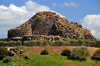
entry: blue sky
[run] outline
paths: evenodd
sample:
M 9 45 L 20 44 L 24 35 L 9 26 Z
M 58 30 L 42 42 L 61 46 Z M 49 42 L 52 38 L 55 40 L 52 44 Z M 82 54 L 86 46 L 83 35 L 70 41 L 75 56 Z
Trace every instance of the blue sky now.
M 92 34 L 97 37 L 100 38 L 99 35 L 100 37 L 100 26 L 99 21 L 100 23 L 100 0 L 0 0 L 0 25 L 1 23 L 0 27 L 2 30 L 0 32 L 0 38 L 8 37 L 7 36 L 7 30 L 11 28 L 14 28 L 20 25 L 26 21 L 36 13 L 36 12 L 41 11 L 54 11 L 60 14 L 70 21 L 78 22 L 83 25 L 83 28 L 90 30 L 91 30 Z M 13 18 L 11 21 L 10 17 Z M 41 9 L 41 5 L 42 7 L 44 9 Z M 24 16 L 27 15 L 26 17 Z M 15 22 L 13 21 L 16 20 Z M 10 18 L 7 18 L 8 17 Z

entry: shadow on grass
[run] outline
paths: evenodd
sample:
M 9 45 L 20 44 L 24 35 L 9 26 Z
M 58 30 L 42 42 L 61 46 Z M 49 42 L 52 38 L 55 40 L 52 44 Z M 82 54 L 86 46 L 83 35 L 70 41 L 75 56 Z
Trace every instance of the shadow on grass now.
M 79 59 L 79 58 L 72 57 L 68 57 L 68 59 L 73 61 L 77 61 L 81 62 L 86 61 L 86 58 Z
M 92 57 L 91 56 L 91 60 L 100 61 L 100 58 Z

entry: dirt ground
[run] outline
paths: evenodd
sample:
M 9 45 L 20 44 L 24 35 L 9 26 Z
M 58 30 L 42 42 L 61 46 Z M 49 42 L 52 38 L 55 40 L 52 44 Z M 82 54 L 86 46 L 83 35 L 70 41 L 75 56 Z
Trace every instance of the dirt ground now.
M 61 53 L 64 49 L 68 49 L 72 51 L 75 46 L 33 46 L 29 47 L 26 47 L 26 52 L 38 53 L 42 53 L 40 52 L 45 49 L 49 51 L 49 53 L 55 53 L 53 54 L 57 53 L 61 54 Z M 91 54 L 91 57 L 95 51 L 95 50 L 99 49 L 95 47 L 87 47 Z

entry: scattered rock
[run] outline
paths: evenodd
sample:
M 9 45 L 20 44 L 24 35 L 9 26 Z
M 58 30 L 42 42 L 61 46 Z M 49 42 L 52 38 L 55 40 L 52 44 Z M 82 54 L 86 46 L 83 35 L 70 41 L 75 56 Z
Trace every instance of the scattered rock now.
M 26 59 L 30 59 L 32 58 L 26 55 L 25 56 L 24 58 Z

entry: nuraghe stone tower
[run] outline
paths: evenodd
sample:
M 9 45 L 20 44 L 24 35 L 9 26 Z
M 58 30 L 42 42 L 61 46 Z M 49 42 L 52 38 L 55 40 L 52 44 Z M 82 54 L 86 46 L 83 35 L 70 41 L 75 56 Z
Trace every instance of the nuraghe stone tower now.
M 90 30 L 89 30 L 82 28 L 79 27 L 74 25 L 75 24 L 71 24 L 68 20 L 64 18 L 59 16 L 59 15 L 54 12 L 47 12 L 43 11 L 45 12 L 39 12 L 37 13 L 26 22 L 23 24 L 15 28 L 8 30 L 8 38 L 15 37 L 21 37 L 25 38 L 26 37 L 27 39 L 36 40 L 53 40 L 55 39 L 53 38 L 58 36 L 57 40 L 61 39 L 64 40 L 76 39 L 77 41 L 77 39 L 88 40 L 94 40 L 92 41 L 99 40 L 91 34 Z

